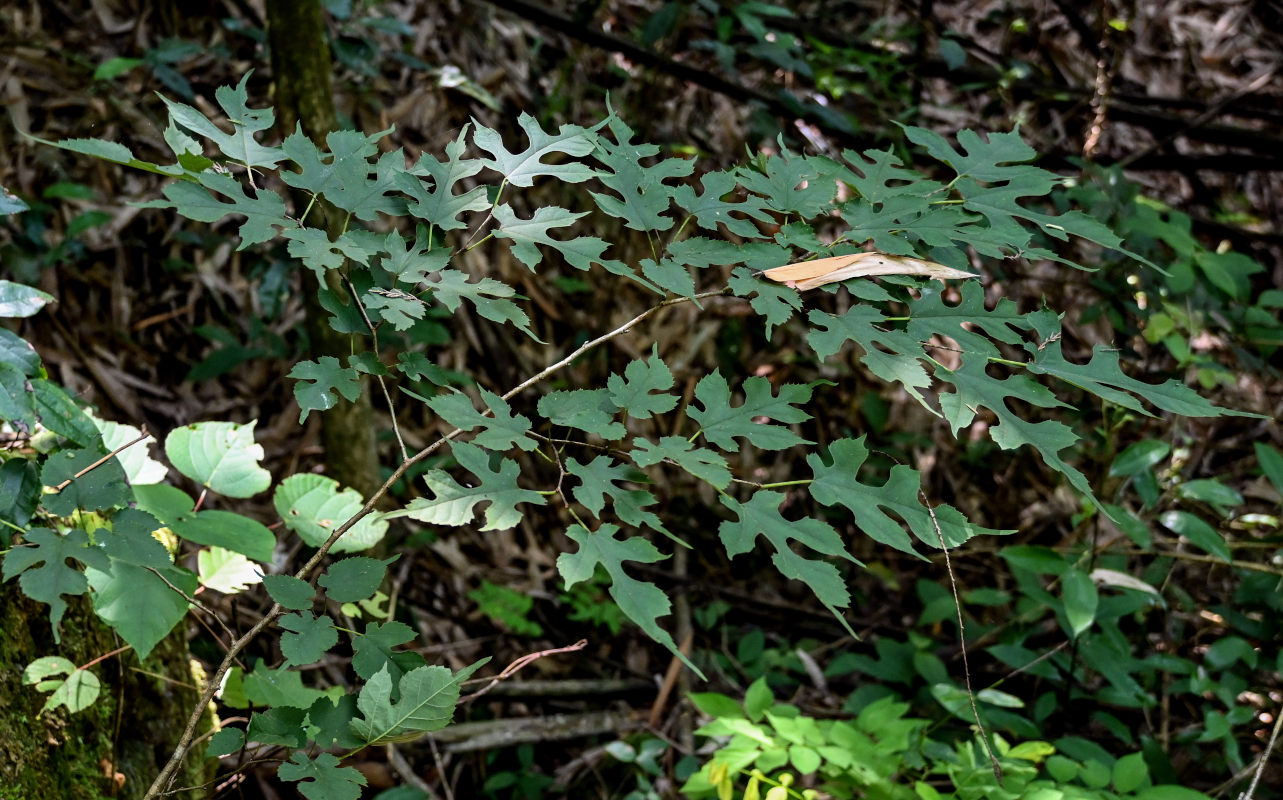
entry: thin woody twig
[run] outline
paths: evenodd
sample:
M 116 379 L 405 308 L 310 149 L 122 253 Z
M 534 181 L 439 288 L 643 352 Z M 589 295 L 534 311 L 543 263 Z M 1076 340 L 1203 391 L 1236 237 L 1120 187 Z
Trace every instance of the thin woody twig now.
M 471 694 L 460 698 L 459 702 L 469 702 L 487 693 L 497 684 L 511 676 L 524 667 L 543 657 L 551 655 L 582 650 L 588 643 L 586 639 L 581 639 L 573 644 L 558 648 L 554 648 L 527 654 L 515 660 L 496 676 L 483 688 Z
M 151 435 L 143 425 L 140 435 L 133 440 L 117 448 L 76 473 L 53 488 L 53 493 L 59 493 L 74 481 L 105 463 L 126 449 L 142 441 Z

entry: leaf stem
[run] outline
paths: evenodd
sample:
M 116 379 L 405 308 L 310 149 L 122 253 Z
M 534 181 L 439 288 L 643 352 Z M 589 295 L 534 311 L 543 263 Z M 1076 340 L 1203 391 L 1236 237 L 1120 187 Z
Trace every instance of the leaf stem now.
M 804 486 L 812 483 L 814 479 L 800 479 L 796 480 L 786 481 L 771 483 L 757 484 L 758 488 L 763 489 L 768 489 L 781 488 L 793 486 Z

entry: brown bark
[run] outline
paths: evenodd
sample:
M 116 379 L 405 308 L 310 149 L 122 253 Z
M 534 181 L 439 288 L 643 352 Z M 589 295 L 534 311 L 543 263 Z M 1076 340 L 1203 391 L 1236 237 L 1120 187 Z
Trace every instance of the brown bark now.
M 320 4 L 314 0 L 269 0 L 266 4 L 268 36 L 275 87 L 275 104 L 280 127 L 288 133 L 297 124 L 312 141 L 323 147 L 325 136 L 336 128 L 336 115 L 331 83 L 330 49 L 326 37 L 325 24 Z M 361 395 L 354 404 L 340 398 L 337 405 L 320 416 L 327 475 L 369 497 L 380 485 L 375 440 L 375 427 L 367 377 L 362 376 Z M 329 313 L 321 306 L 316 291 L 304 291 L 307 314 L 306 328 L 314 356 L 333 356 L 344 362 L 352 354 L 364 348 L 364 342 L 337 332 L 329 325 Z M 346 222 L 344 215 L 328 203 L 318 203 L 311 213 L 319 216 L 332 239 L 340 235 Z M 349 296 L 339 274 L 332 269 L 327 275 L 327 288 L 339 298 Z

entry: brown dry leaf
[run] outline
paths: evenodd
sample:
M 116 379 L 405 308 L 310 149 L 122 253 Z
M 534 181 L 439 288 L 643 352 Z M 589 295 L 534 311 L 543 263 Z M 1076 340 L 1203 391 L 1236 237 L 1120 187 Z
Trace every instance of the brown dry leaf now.
M 766 270 L 762 273 L 764 277 L 802 291 L 858 277 L 869 277 L 881 275 L 918 275 L 942 280 L 975 278 L 979 275 L 958 270 L 930 261 L 911 257 L 891 255 L 875 251 L 871 251 L 794 263 Z

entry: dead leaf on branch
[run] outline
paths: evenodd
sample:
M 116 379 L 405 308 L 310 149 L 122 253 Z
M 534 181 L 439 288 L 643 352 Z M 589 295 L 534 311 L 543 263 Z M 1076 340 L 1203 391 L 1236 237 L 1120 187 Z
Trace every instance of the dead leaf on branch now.
M 977 278 L 977 275 L 948 267 L 935 262 L 911 257 L 892 255 L 876 251 L 870 251 L 793 263 L 763 271 L 762 275 L 768 279 L 802 291 L 858 277 L 870 277 L 882 275 L 916 275 L 943 280 Z

